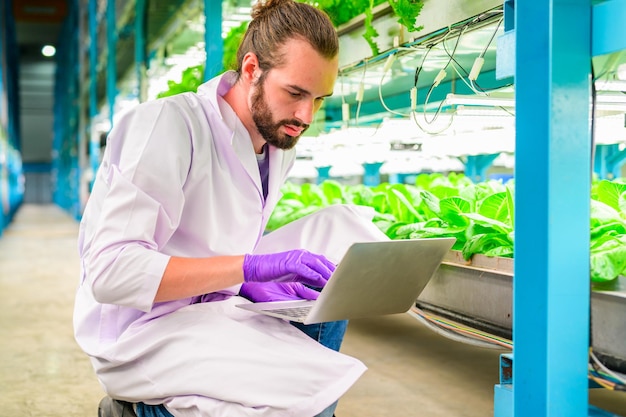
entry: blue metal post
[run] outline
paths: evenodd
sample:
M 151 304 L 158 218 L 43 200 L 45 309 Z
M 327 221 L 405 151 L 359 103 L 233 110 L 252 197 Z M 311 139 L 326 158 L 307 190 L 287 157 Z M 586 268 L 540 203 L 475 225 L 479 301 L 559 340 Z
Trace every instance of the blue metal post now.
M 8 138 L 5 137 L 6 119 L 8 103 L 3 99 L 7 95 L 2 93 L 6 90 L 5 80 L 6 76 L 7 61 L 5 42 L 5 30 L 0 30 L 0 237 L 2 236 L 6 223 L 5 205 L 7 206 L 8 198 L 6 189 L 7 183 L 7 173 L 6 159 Z M 0 28 L 7 28 L 6 22 L 8 18 L 8 6 L 7 2 L 0 3 Z
M 330 178 L 330 172 L 331 166 L 323 166 L 319 167 L 315 167 L 318 173 L 317 181 L 317 184 L 320 184 L 326 180 Z
M 362 166 L 364 167 L 363 184 L 369 186 L 375 186 L 380 184 L 380 170 L 384 162 L 376 162 L 374 163 L 363 163 Z
M 590 124 L 591 0 L 534 0 L 515 2 L 516 58 L 515 73 L 516 107 L 516 216 L 513 331 L 515 360 L 513 364 L 514 415 L 521 417 L 563 416 L 574 417 L 588 416 L 587 366 L 588 362 L 590 286 L 589 269 L 589 219 L 591 147 Z
M 476 182 L 481 182 L 486 180 L 486 173 L 487 169 L 491 166 L 493 162 L 499 155 L 499 153 L 495 154 L 473 155 L 466 156 L 465 164 L 465 175 L 469 178 Z
M 106 74 L 107 78 L 107 94 L 109 109 L 109 117 L 111 128 L 113 125 L 115 101 L 117 94 L 117 67 L 116 58 L 117 36 L 116 16 L 115 5 L 115 0 L 107 0 L 106 17 L 107 49 L 107 70 Z
M 219 74 L 223 67 L 223 50 L 222 27 L 222 1 L 204 0 L 205 20 L 205 45 L 206 59 L 204 77 L 205 81 Z
M 626 49 L 626 25 L 623 24 L 626 20 L 626 6 L 623 0 L 606 0 L 594 6 L 592 18 L 593 23 L 592 52 L 592 56 L 598 56 L 616 52 Z
M 621 166 L 622 166 L 626 157 L 626 150 L 620 150 L 618 144 L 600 144 L 596 146 L 594 157 L 594 172 L 602 179 L 607 179 L 611 180 L 620 177 Z
M 513 377 L 512 372 L 513 354 L 502 354 L 500 357 L 500 383 L 494 387 L 494 417 L 513 417 Z
M 98 21 L 97 14 L 97 0 L 89 0 L 88 8 L 89 32 L 89 37 L 90 41 L 89 48 L 89 119 L 91 127 L 89 137 L 89 158 L 91 170 L 94 174 L 98 168 L 100 157 L 100 143 L 99 138 L 94 137 L 93 132 L 93 123 L 98 113 L 97 104 L 97 73 L 98 59 L 97 36 Z M 93 179 L 89 188 L 93 187 Z

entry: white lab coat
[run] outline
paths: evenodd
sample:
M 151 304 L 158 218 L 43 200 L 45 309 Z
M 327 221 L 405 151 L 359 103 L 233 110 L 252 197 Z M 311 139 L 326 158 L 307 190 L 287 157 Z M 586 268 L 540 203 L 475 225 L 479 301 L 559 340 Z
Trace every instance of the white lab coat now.
M 234 81 L 232 72 L 203 84 L 197 94 L 184 94 L 143 104 L 124 116 L 111 132 L 103 160 L 81 222 L 79 239 L 82 273 L 76 296 L 74 319 L 76 341 L 90 357 L 103 388 L 114 398 L 157 404 L 162 402 L 174 416 L 239 417 L 314 416 L 338 399 L 366 370 L 361 361 L 323 347 L 284 321 L 251 313 L 233 306 L 246 300 L 238 296 L 239 286 L 203 296 L 152 305 L 169 256 L 199 257 L 269 252 L 302 247 L 325 255 L 337 263 L 351 242 L 387 239 L 371 222 L 372 211 L 363 207 L 333 206 L 263 236 L 265 225 L 280 195 L 280 188 L 294 162 L 295 152 L 269 148 L 270 167 L 268 196 L 264 202 L 258 167 L 250 137 L 230 107 L 221 98 Z

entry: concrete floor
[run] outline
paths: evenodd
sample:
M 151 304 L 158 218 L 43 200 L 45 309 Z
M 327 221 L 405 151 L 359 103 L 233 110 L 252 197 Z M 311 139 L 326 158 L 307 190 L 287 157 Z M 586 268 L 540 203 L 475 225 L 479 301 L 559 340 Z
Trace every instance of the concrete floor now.
M 2 359 L 0 363 L 0 417 L 85 417 L 97 415 L 97 405 L 103 394 L 87 360 L 74 342 L 71 320 L 74 290 L 78 277 L 78 259 L 76 247 L 78 224 L 56 206 L 23 205 L 0 239 L 0 335 Z M 500 350 L 479 348 L 445 338 L 435 333 L 407 314 L 351 321 L 342 351 L 363 360 L 369 369 L 341 400 L 337 410 L 337 417 L 480 417 L 493 416 L 493 387 L 498 381 Z M 590 391 L 590 402 L 609 411 L 626 417 L 626 394 L 597 389 Z

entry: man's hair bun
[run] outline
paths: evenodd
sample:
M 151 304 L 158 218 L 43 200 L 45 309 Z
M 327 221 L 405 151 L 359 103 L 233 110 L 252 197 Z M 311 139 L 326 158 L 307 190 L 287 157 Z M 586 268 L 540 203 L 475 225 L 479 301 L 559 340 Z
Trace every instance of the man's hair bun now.
M 251 13 L 251 18 L 255 19 L 268 13 L 273 9 L 281 6 L 281 4 L 288 3 L 292 2 L 294 0 L 259 0 L 253 7 Z

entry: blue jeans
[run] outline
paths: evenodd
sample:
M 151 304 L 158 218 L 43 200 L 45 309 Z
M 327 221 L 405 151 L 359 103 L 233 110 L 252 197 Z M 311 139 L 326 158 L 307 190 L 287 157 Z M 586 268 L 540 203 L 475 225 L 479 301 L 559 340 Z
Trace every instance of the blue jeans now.
M 303 331 L 306 334 L 323 345 L 338 352 L 341 345 L 347 327 L 348 321 L 337 321 L 317 324 L 307 325 L 292 322 L 291 324 Z M 173 417 L 163 405 L 147 405 L 143 403 L 137 403 L 137 417 Z M 315 417 L 333 417 L 337 402 L 330 406 Z
M 306 334 L 323 345 L 338 352 L 347 328 L 348 320 L 343 321 L 328 322 L 317 324 L 306 325 L 293 322 L 291 324 L 303 331 Z M 338 402 L 335 402 L 315 417 L 333 417 Z

